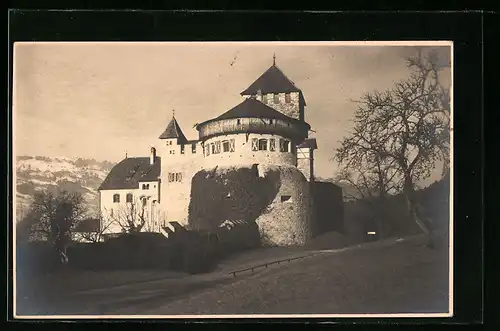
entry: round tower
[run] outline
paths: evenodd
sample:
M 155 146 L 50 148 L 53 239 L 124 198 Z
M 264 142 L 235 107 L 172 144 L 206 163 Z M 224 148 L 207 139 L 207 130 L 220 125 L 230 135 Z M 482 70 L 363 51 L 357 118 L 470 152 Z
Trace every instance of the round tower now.
M 303 121 L 288 116 L 268 106 L 252 97 L 250 97 L 220 116 L 197 125 L 199 133 L 199 139 L 202 143 L 206 166 L 225 165 L 241 165 L 258 163 L 265 164 L 288 165 L 296 165 L 296 146 L 306 139 L 310 126 Z

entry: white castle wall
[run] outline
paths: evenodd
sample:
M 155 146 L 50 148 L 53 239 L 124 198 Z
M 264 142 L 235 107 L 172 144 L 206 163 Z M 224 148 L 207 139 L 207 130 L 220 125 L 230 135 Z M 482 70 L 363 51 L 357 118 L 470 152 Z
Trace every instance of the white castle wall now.
M 288 152 L 280 152 L 279 140 L 285 138 L 277 135 L 265 134 L 250 134 L 242 133 L 240 134 L 234 134 L 217 136 L 206 140 L 204 144 L 205 148 L 204 152 L 205 158 L 204 163 L 207 168 L 211 168 L 219 165 L 224 166 L 237 165 L 264 164 L 278 164 L 295 165 L 296 159 L 293 150 L 292 142 L 288 140 L 289 142 L 289 148 Z M 267 139 L 267 150 L 252 150 L 252 144 L 253 139 Z M 226 141 L 230 142 L 234 139 L 234 151 L 223 152 L 223 142 Z M 220 152 L 214 154 L 211 150 L 209 155 L 207 155 L 206 147 L 212 149 L 211 145 L 220 143 Z M 275 139 L 275 150 L 270 152 L 270 140 Z
M 144 207 L 144 215 L 147 220 L 147 224 L 143 227 L 142 231 L 158 231 L 161 224 L 161 215 L 159 215 L 158 200 L 159 186 L 159 182 L 147 182 L 149 185 L 149 190 L 145 190 L 141 189 L 143 183 L 141 182 L 138 189 L 128 189 L 106 190 L 100 191 L 100 207 L 102 219 L 101 229 L 103 229 L 103 233 L 118 233 L 122 232 L 122 227 L 120 223 L 124 224 L 126 216 L 131 216 L 131 209 L 137 213 L 141 213 L 143 207 L 141 198 L 146 197 L 147 203 Z M 134 209 L 132 209 L 130 203 L 127 203 L 126 197 L 130 192 L 132 195 L 132 200 L 134 205 Z M 114 202 L 113 196 L 118 193 L 120 197 L 119 202 Z M 133 215 L 138 222 L 138 214 Z
M 194 174 L 203 168 L 203 151 L 199 142 L 194 143 L 196 147 L 194 154 L 192 149 L 193 143 L 184 145 L 184 151 L 182 154 L 182 146 L 177 144 L 176 139 L 168 139 L 161 141 L 160 154 L 162 161 L 161 172 L 160 207 L 162 211 L 162 215 L 166 222 L 176 221 L 187 227 L 188 217 L 188 211 L 191 189 L 191 180 Z

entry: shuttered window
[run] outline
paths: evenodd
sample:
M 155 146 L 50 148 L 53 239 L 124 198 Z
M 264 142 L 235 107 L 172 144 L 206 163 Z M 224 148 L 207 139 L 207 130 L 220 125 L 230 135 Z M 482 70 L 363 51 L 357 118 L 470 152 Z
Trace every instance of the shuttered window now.
M 275 151 L 276 149 L 275 139 L 273 138 L 272 137 L 269 141 L 270 145 L 269 143 L 269 150 L 271 151 Z
M 259 144 L 258 149 L 262 151 L 266 151 L 267 149 L 267 139 L 259 139 Z
M 252 138 L 252 151 L 258 151 L 258 139 L 256 138 Z

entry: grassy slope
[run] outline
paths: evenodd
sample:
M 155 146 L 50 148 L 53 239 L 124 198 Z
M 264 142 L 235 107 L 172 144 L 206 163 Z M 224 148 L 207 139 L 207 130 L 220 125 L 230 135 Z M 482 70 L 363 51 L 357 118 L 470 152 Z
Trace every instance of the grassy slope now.
M 29 314 L 220 314 L 296 313 L 355 313 L 440 312 L 447 310 L 448 276 L 447 249 L 443 248 L 435 252 L 422 247 L 422 242 L 411 241 L 382 246 L 377 243 L 337 253 L 329 253 L 261 270 L 252 276 L 249 272 L 234 278 L 226 273 L 243 266 L 301 253 L 292 249 L 257 250 L 242 254 L 224 262 L 218 272 L 204 275 L 183 277 L 152 272 L 133 272 L 94 274 L 71 275 L 62 285 L 55 279 L 46 283 L 39 281 L 36 287 L 39 293 L 28 293 L 28 299 L 18 296 L 20 313 Z M 84 291 L 99 286 L 109 286 L 98 290 Z M 50 291 L 53 281 L 60 285 Z
M 148 314 L 298 314 L 304 313 L 321 314 L 344 313 L 409 313 L 446 312 L 448 305 L 448 272 L 447 249 L 442 248 L 438 251 L 431 251 L 412 242 L 383 247 L 351 250 L 339 253 L 330 253 L 267 269 L 255 275 L 224 286 L 206 290 L 146 312 Z

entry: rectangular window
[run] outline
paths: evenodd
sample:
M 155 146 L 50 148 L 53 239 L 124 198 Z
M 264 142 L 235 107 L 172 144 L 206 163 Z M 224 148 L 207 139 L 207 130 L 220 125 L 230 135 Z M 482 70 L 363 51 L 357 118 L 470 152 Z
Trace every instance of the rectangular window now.
M 236 151 L 235 150 L 235 139 L 230 139 L 229 151 L 232 152 Z
M 271 151 L 275 151 L 276 149 L 275 139 L 273 138 L 272 138 L 268 141 L 270 142 L 269 149 Z
M 257 151 L 258 149 L 258 139 L 256 138 L 252 138 L 252 151 Z
M 119 203 L 120 201 L 120 195 L 118 194 L 114 194 L 113 197 L 113 202 L 115 203 Z
M 267 149 L 267 139 L 261 139 L 260 138 L 259 143 L 258 149 L 262 151 L 266 151 Z
M 269 122 L 270 125 L 274 124 L 273 123 L 273 119 L 270 119 Z
M 262 96 L 262 102 L 265 104 L 267 104 L 267 96 L 268 95 L 264 94 Z
M 291 101 L 291 97 L 290 93 L 286 93 L 285 96 L 285 101 L 286 103 L 290 103 Z
M 279 139 L 279 151 L 281 152 L 285 152 L 285 143 L 284 145 L 285 140 L 283 139 Z
M 223 141 L 222 144 L 223 148 L 223 152 L 229 152 L 230 148 L 229 141 Z
M 213 143 L 210 144 L 211 148 L 211 153 L 214 154 L 215 154 L 215 144 Z
M 181 154 L 184 154 L 185 152 L 185 145 L 183 144 L 181 144 Z
M 274 103 L 279 103 L 279 94 L 275 93 L 274 96 L 274 101 L 273 99 Z
M 180 173 L 175 173 L 175 182 L 181 182 L 182 180 L 182 174 Z
M 286 140 L 284 142 L 284 151 L 286 152 L 290 152 L 290 141 Z
M 239 119 L 237 119 L 237 125 L 241 125 L 241 120 Z
M 196 152 L 196 143 L 193 143 L 192 146 L 192 154 L 195 154 Z
M 168 173 L 168 182 L 174 182 L 175 178 L 174 173 Z
M 207 145 L 205 145 L 205 152 L 206 156 L 209 156 L 210 154 L 210 147 L 207 143 Z

